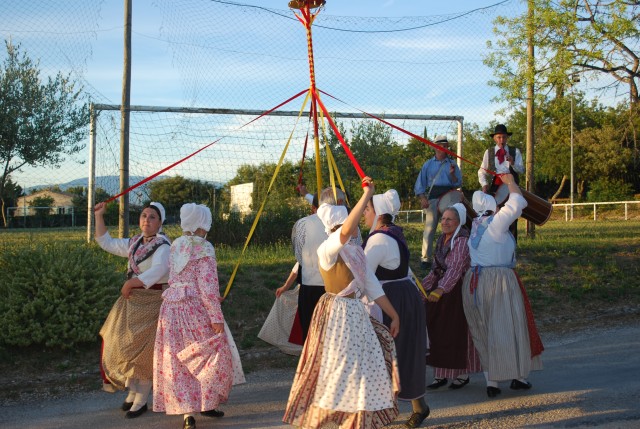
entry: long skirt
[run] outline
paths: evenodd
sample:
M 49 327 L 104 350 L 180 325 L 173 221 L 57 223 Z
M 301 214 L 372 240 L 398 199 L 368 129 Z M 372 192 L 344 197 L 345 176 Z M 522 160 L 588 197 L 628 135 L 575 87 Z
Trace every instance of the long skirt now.
M 461 292 L 463 279 L 461 278 L 458 284 L 449 292 L 445 294 L 436 302 L 426 302 L 426 317 L 430 343 L 429 352 L 425 363 L 435 368 L 435 378 L 454 378 L 460 375 L 474 373 L 482 370 L 478 353 L 473 343 L 464 311 Z
M 401 280 L 399 281 L 389 281 L 383 284 L 383 290 L 400 317 L 400 332 L 394 339 L 397 355 L 401 390 L 397 398 L 404 400 L 413 400 L 425 395 L 425 381 L 426 369 L 425 364 L 426 342 L 426 328 L 425 309 L 415 284 L 409 280 Z M 383 322 L 388 328 L 392 320 L 383 312 Z
M 488 379 L 494 381 L 526 378 L 532 370 L 542 370 L 542 363 L 540 355 L 532 355 L 529 330 L 523 294 L 514 271 L 510 268 L 494 267 L 485 267 L 480 272 L 475 292 L 471 293 L 473 270 L 469 270 L 465 276 L 462 290 L 464 310 L 475 345 L 479 353 L 483 370 L 488 372 Z
M 154 362 L 153 411 L 171 414 L 182 414 L 212 410 L 227 401 L 232 385 L 245 382 L 236 346 L 226 323 L 224 332 L 219 334 L 213 332 L 210 316 L 199 298 L 188 297 L 179 301 L 171 301 L 165 300 L 161 307 L 156 336 Z
M 308 336 L 303 348 L 290 394 L 283 421 L 301 428 L 319 428 L 328 423 L 336 424 L 343 428 L 379 428 L 393 421 L 398 414 L 395 398 L 400 386 L 393 338 L 385 326 L 369 317 L 361 301 L 325 293 L 316 306 Z
M 100 331 L 103 342 L 102 365 L 106 377 L 115 388 L 122 390 L 127 386 L 127 379 L 153 380 L 153 357 L 155 337 L 159 311 L 162 303 L 162 290 L 133 289 L 129 298 L 119 297 L 112 308 Z

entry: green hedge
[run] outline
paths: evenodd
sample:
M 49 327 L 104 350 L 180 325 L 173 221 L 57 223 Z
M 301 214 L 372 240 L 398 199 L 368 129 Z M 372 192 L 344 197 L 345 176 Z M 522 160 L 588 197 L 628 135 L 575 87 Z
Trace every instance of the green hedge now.
M 100 328 L 109 310 L 118 296 L 124 280 L 123 264 L 95 246 L 59 243 L 43 243 L 27 247 L 5 248 L 0 254 L 0 327 L 0 347 L 42 345 L 49 347 L 71 348 L 79 344 L 96 340 Z

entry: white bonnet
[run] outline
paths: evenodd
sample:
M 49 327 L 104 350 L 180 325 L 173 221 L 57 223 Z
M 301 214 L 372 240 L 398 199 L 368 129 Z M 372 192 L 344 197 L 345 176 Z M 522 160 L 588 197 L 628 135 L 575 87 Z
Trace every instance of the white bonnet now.
M 391 189 L 382 194 L 377 194 L 372 197 L 372 201 L 375 213 L 379 216 L 386 214 L 390 214 L 394 218 L 399 212 L 401 203 L 397 192 L 395 189 Z
M 454 209 L 457 211 L 459 216 L 461 225 L 463 225 L 466 223 L 466 219 L 467 211 L 465 206 L 461 203 L 456 203 L 449 207 L 449 208 Z
M 348 216 L 348 212 L 346 207 L 342 205 L 332 205 L 324 203 L 317 209 L 317 214 L 320 219 L 325 227 L 325 230 L 329 235 L 335 226 L 343 224 L 346 220 Z
M 193 203 L 187 203 L 182 206 L 180 210 L 181 228 L 186 232 L 194 232 L 199 228 L 208 231 L 211 229 L 212 221 L 212 217 L 210 209 L 206 206 Z
M 158 202 L 152 202 L 148 204 L 150 205 L 148 206 L 153 206 L 159 210 L 160 214 L 161 225 L 163 224 L 166 219 L 165 209 L 164 208 L 162 204 Z
M 472 201 L 473 209 L 477 212 L 479 216 L 483 215 L 487 211 L 491 211 L 495 212 L 497 207 L 496 202 L 494 197 L 481 191 L 477 191 L 473 193 Z

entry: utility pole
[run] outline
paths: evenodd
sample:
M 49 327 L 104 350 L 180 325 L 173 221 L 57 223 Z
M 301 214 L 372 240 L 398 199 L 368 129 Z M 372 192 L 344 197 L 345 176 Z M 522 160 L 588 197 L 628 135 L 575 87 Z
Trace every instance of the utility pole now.
M 528 52 L 527 65 L 527 102 L 526 113 L 527 117 L 526 140 L 526 190 L 535 194 L 534 171 L 534 144 L 535 140 L 534 131 L 534 123 L 535 119 L 534 110 L 534 94 L 535 71 L 534 38 L 535 31 L 534 12 L 534 0 L 528 0 L 527 33 Z M 527 219 L 526 226 L 526 234 L 528 238 L 535 238 L 535 224 Z
M 122 93 L 121 114 L 121 126 L 120 139 L 121 143 L 120 158 L 120 192 L 124 192 L 129 186 L 129 136 L 130 114 L 130 97 L 131 75 L 131 41 L 132 19 L 132 0 L 124 0 L 124 7 L 125 27 L 124 38 L 124 64 Z M 119 238 L 129 237 L 129 198 L 128 194 L 124 194 L 119 199 Z
M 572 74 L 571 77 L 572 80 L 571 85 L 571 119 L 570 142 L 570 202 L 571 206 L 570 211 L 570 220 L 574 219 L 574 153 L 574 84 L 580 82 L 580 78 L 576 74 Z

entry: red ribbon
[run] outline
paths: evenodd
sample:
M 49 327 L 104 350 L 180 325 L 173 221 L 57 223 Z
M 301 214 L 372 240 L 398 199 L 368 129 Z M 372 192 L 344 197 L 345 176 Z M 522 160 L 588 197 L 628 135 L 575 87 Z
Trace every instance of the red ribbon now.
M 128 188 L 117 195 L 113 196 L 104 202 L 108 203 L 128 193 L 134 189 L 146 183 L 161 174 L 169 170 L 211 146 L 225 137 L 221 137 L 221 138 L 210 143 L 201 148 L 189 155 L 157 172 Z M 308 92 L 307 88 L 269 110 L 266 111 L 252 120 L 242 125 L 238 130 L 248 125 L 291 101 Z
M 467 163 L 486 171 L 491 175 L 496 176 L 496 173 L 490 170 L 484 168 L 472 162 L 441 146 L 437 145 L 429 140 L 420 136 L 410 132 L 383 119 L 362 110 L 355 108 L 355 109 L 368 116 L 388 125 L 393 128 L 410 136 L 434 148 L 442 151 Z M 332 95 L 324 91 L 318 90 L 322 93 L 336 100 L 348 105 L 347 103 Z

